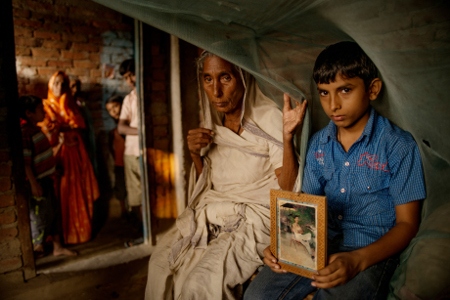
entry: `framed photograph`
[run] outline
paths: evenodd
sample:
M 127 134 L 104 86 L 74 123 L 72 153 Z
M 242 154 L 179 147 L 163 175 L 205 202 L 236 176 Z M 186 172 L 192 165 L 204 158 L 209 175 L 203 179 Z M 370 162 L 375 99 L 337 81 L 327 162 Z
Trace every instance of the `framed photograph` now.
M 311 278 L 314 272 L 325 267 L 327 259 L 327 224 L 326 197 L 280 190 L 271 190 L 271 251 L 277 259 L 282 268 L 290 272 L 306 277 Z

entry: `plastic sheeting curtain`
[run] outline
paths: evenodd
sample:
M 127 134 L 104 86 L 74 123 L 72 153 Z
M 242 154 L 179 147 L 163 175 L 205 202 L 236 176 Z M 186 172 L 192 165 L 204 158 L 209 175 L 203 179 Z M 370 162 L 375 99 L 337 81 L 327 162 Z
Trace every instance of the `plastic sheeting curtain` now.
M 450 212 L 450 185 L 447 181 L 450 176 L 450 102 L 448 98 L 450 93 L 450 5 L 448 1 L 380 0 L 365 1 L 361 0 L 248 0 L 244 1 L 200 0 L 95 0 L 95 1 L 176 36 L 192 44 L 215 53 L 253 73 L 257 78 L 264 92 L 282 105 L 282 91 L 289 92 L 295 99 L 307 98 L 310 103 L 313 131 L 323 127 L 328 121 L 321 110 L 312 76 L 312 70 L 316 55 L 328 45 L 343 40 L 357 41 L 378 67 L 384 84 L 384 91 L 374 105 L 379 112 L 404 129 L 412 133 L 420 148 L 424 165 L 428 197 L 424 203 L 422 225 L 419 233 L 402 256 L 402 263 L 392 281 L 393 289 L 392 298 L 413 295 L 425 298 L 442 296 L 450 279 L 450 225 L 447 217 Z

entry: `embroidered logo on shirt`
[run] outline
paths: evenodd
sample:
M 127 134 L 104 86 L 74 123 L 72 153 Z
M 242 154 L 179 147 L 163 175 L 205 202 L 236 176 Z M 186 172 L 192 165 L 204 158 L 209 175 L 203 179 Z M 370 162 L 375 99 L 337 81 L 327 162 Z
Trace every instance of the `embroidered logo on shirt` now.
M 322 152 L 323 151 L 319 149 L 319 150 L 315 152 L 315 157 L 317 161 L 320 165 L 324 165 L 324 155 L 326 155 Z
M 366 166 L 371 169 L 379 170 L 385 172 L 390 172 L 387 168 L 387 161 L 386 163 L 382 163 L 378 162 L 378 155 L 372 154 L 368 154 L 370 153 L 366 152 L 362 154 L 361 155 L 358 161 L 358 166 Z

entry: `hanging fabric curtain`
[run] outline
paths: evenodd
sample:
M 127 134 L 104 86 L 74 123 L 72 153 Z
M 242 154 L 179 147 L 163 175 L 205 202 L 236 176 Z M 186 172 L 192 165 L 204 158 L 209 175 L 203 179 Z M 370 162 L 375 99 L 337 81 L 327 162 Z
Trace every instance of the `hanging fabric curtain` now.
M 344 40 L 355 40 L 378 66 L 384 85 L 384 91 L 374 105 L 378 111 L 402 128 L 412 133 L 420 148 L 424 166 L 428 197 L 424 203 L 422 225 L 419 233 L 402 256 L 402 263 L 391 282 L 394 288 L 393 295 L 399 297 L 404 293 L 411 293 L 423 298 L 432 298 L 442 291 L 450 279 L 450 225 L 448 216 L 450 212 L 450 185 L 446 181 L 450 176 L 450 102 L 447 98 L 450 92 L 450 5 L 448 1 L 380 0 L 365 1 L 359 0 L 249 0 L 243 1 L 199 0 L 93 0 L 178 37 L 192 44 L 215 53 L 251 72 L 258 79 L 263 91 L 281 106 L 284 90 L 297 99 L 309 99 L 313 132 L 322 127 L 329 121 L 321 110 L 315 85 L 312 79 L 312 71 L 315 58 L 327 45 Z

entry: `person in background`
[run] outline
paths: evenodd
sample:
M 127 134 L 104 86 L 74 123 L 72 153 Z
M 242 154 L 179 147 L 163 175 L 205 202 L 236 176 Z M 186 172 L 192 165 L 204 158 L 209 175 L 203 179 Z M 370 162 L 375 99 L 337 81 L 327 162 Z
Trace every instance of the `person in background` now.
M 124 164 L 125 180 L 127 192 L 127 204 L 132 213 L 132 215 L 137 221 L 137 225 L 142 231 L 142 193 L 141 186 L 140 155 L 138 129 L 139 122 L 138 101 L 135 86 L 136 81 L 134 59 L 127 59 L 120 64 L 119 71 L 123 78 L 132 90 L 124 99 L 118 122 L 118 133 L 125 136 Z M 140 238 L 133 241 L 129 241 L 125 243 L 125 247 L 133 246 L 142 243 L 144 239 Z
M 64 255 L 71 256 L 77 255 L 77 252 L 68 249 L 62 246 L 60 235 L 61 230 L 59 204 L 54 192 L 54 184 L 53 179 L 56 164 L 50 144 L 46 137 L 37 125 L 44 120 L 45 114 L 41 98 L 31 95 L 28 95 L 19 97 L 19 112 L 20 116 L 25 173 L 31 190 L 31 196 L 29 202 L 29 210 L 33 249 L 37 257 L 41 257 L 45 254 L 44 243 L 47 237 L 51 237 L 53 245 L 53 255 L 56 256 Z
M 57 180 L 55 189 L 61 204 L 63 237 L 66 244 L 77 244 L 89 241 L 92 236 L 93 203 L 99 196 L 99 189 L 96 177 L 82 138 L 80 130 L 85 128 L 85 122 L 72 96 L 69 86 L 69 79 L 64 72 L 58 70 L 50 79 L 48 86 L 48 98 L 44 100 L 44 108 L 47 115 L 40 124 L 43 131 L 47 136 L 52 146 L 57 165 Z
M 96 176 L 98 176 L 98 166 L 96 152 L 96 147 L 94 126 L 91 113 L 88 107 L 85 99 L 81 90 L 81 81 L 76 77 L 70 76 L 70 89 L 74 100 L 77 105 L 80 112 L 84 120 L 86 128 L 82 129 L 81 128 L 81 132 L 85 146 L 90 158 L 92 166 L 93 166 Z
M 110 150 L 112 155 L 114 159 L 114 194 L 116 198 L 120 201 L 121 211 L 122 216 L 127 216 L 128 211 L 126 208 L 126 198 L 127 194 L 125 182 L 124 163 L 125 137 L 124 135 L 119 134 L 117 126 L 109 132 L 109 140 Z M 107 111 L 116 124 L 118 123 L 122 105 L 123 101 L 123 97 L 116 95 L 108 99 L 105 104 L 105 107 Z
M 377 99 L 382 87 L 376 66 L 355 42 L 341 42 L 330 46 L 320 53 L 314 65 L 313 77 L 316 82 L 322 108 L 332 121 L 313 136 L 309 143 L 305 165 L 302 191 L 313 195 L 326 195 L 328 215 L 327 244 L 329 253 L 327 266 L 315 273 L 311 279 L 294 274 L 282 269 L 268 247 L 264 250 L 266 266 L 258 274 L 248 287 L 244 299 L 302 299 L 312 292 L 316 291 L 313 299 L 386 299 L 389 292 L 389 282 L 398 264 L 398 256 L 408 245 L 418 230 L 420 219 L 420 205 L 426 194 L 420 152 L 411 134 L 401 129 L 379 114 L 371 106 L 371 102 Z

